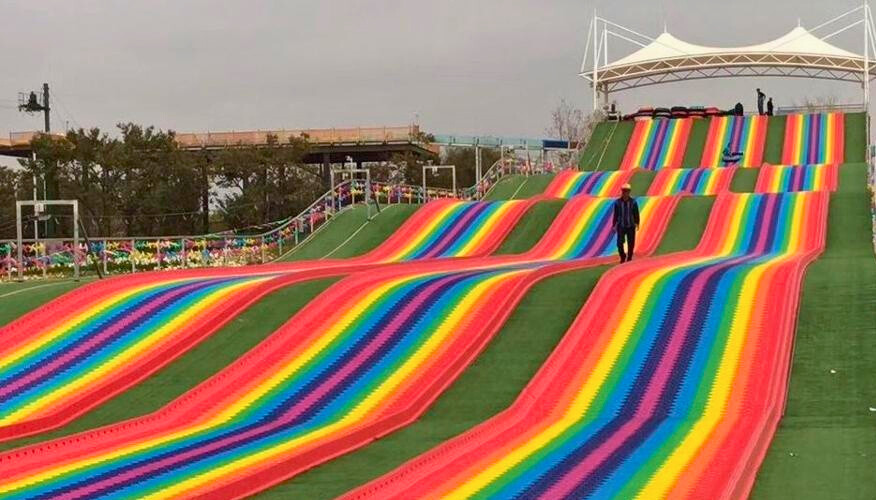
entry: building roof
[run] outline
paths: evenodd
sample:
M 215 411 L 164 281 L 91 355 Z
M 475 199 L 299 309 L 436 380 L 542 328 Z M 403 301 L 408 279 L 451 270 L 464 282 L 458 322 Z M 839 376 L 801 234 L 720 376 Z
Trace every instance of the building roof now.
M 863 56 L 837 47 L 817 37 L 804 28 L 798 26 L 786 34 L 771 41 L 760 44 L 736 47 L 713 47 L 694 44 L 681 40 L 670 33 L 666 32 L 660 35 L 650 43 L 629 55 L 616 60 L 602 67 L 600 71 L 616 67 L 653 61 L 669 58 L 701 56 L 753 54 L 787 54 L 813 56 L 856 58 L 863 61 Z

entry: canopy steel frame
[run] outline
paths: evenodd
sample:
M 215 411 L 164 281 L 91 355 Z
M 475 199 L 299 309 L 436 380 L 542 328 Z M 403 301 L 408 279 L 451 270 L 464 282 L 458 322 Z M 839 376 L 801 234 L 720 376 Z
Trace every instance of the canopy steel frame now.
M 782 52 L 780 48 L 766 52 L 717 52 L 705 54 L 682 54 L 625 64 L 609 64 L 608 59 L 609 38 L 618 39 L 641 47 L 660 42 L 656 39 L 598 16 L 595 10 L 588 31 L 584 56 L 579 75 L 590 82 L 593 92 L 593 110 L 599 109 L 600 94 L 606 105 L 610 93 L 657 84 L 712 78 L 747 77 L 792 77 L 829 80 L 856 83 L 862 86 L 864 107 L 869 106 L 869 83 L 876 78 L 876 68 L 870 61 L 872 53 L 876 53 L 876 33 L 871 11 L 867 3 L 833 18 L 811 29 L 809 33 L 829 27 L 836 28 L 818 39 L 824 41 L 852 28 L 863 26 L 863 56 L 846 56 L 792 52 Z M 860 13 L 860 18 L 849 22 L 849 17 Z M 836 27 L 839 21 L 848 21 L 847 25 Z M 678 53 L 678 47 L 671 48 Z

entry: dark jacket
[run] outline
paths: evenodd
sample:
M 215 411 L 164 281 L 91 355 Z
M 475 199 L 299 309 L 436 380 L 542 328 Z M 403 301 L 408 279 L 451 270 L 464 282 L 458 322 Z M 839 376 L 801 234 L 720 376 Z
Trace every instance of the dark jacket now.
M 624 200 L 622 197 L 615 200 L 613 208 L 613 228 L 629 228 L 638 226 L 640 221 L 638 202 L 630 196 L 629 200 Z

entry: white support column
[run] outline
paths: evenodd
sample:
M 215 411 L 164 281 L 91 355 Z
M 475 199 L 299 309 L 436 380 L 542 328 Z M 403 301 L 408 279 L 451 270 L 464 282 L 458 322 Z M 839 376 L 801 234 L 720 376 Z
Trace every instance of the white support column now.
M 863 97 L 865 112 L 869 112 L 869 41 L 870 32 L 869 15 L 869 6 L 866 0 L 863 1 L 864 30 L 864 68 L 862 84 L 863 82 Z
M 598 20 L 595 8 L 594 10 L 593 23 L 594 23 L 593 30 L 593 38 L 592 42 L 593 46 L 593 77 L 592 81 L 593 87 L 593 111 L 595 112 L 598 108 L 599 104 L 598 77 Z

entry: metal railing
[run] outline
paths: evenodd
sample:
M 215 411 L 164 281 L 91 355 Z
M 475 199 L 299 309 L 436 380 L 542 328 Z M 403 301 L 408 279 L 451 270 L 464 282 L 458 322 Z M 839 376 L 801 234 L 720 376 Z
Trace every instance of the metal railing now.
M 177 133 L 175 139 L 180 146 L 189 148 L 196 147 L 223 147 L 239 145 L 263 145 L 267 144 L 269 136 L 273 136 L 281 144 L 286 143 L 292 138 L 307 137 L 308 141 L 315 144 L 380 143 L 405 143 L 418 141 L 420 134 L 419 126 L 414 125 L 397 127 L 368 127 L 348 128 L 276 130 L 191 133 Z
M 342 210 L 365 200 L 366 182 L 358 180 L 347 180 L 335 186 L 333 197 L 330 189 L 296 216 L 270 224 L 277 226 L 268 231 L 250 235 L 238 235 L 231 231 L 201 235 L 150 236 L 142 237 L 91 237 L 88 244 L 73 245 L 72 238 L 22 240 L 22 267 L 26 279 L 69 276 L 76 261 L 84 273 L 98 266 L 104 274 L 199 267 L 236 266 L 270 262 L 279 258 L 302 242 L 333 216 Z M 417 186 L 371 182 L 372 199 L 384 205 L 403 203 L 423 203 L 429 199 L 455 197 L 456 193 L 448 189 L 430 188 L 425 192 Z M 16 242 L 0 240 L 0 280 L 12 280 L 18 269 Z
M 865 106 L 861 103 L 848 103 L 844 104 L 819 104 L 813 105 L 785 106 L 777 107 L 775 111 L 775 115 L 801 114 L 805 114 L 829 112 L 862 112 L 866 110 Z
M 71 276 L 75 260 L 84 274 L 97 267 L 105 274 L 203 267 L 234 266 L 265 263 L 275 261 L 300 244 L 340 211 L 364 201 L 367 184 L 364 180 L 354 179 L 344 181 L 325 193 L 294 217 L 258 226 L 273 226 L 271 230 L 243 236 L 233 230 L 202 235 L 149 236 L 139 237 L 89 237 L 89 243 L 73 244 L 72 238 L 22 239 L 22 259 L 23 273 L 26 279 Z M 371 199 L 382 205 L 400 204 L 420 204 L 434 199 L 455 197 L 465 200 L 482 199 L 496 183 L 509 174 L 533 175 L 561 170 L 551 161 L 533 162 L 517 157 L 506 157 L 495 162 L 484 174 L 478 184 L 454 193 L 451 189 L 431 188 L 375 181 L 371 181 Z M 9 240 L 0 240 L 0 280 L 13 280 L 18 268 L 16 242 Z

